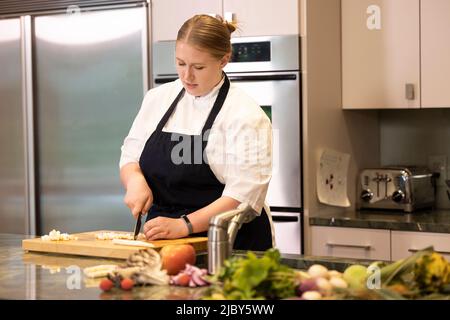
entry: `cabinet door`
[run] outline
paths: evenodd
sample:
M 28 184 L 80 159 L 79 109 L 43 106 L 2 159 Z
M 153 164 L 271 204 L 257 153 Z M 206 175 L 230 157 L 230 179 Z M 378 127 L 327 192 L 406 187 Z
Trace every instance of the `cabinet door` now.
M 450 234 L 438 233 L 415 232 L 397 231 L 392 231 L 391 237 L 392 243 L 392 259 L 395 260 L 402 259 L 409 256 L 418 250 L 420 250 L 433 245 L 435 251 L 441 253 L 450 262 Z
M 319 256 L 327 256 L 351 258 L 361 259 L 390 260 L 390 231 L 388 230 L 353 228 L 313 226 L 311 226 L 312 255 Z
M 343 109 L 350 109 L 420 108 L 420 79 L 419 0 L 342 0 L 342 71 Z
M 152 0 L 152 21 L 153 31 L 152 29 L 153 42 L 172 40 L 176 40 L 177 34 L 179 29 L 186 20 L 197 14 L 222 14 L 222 0 Z
M 283 0 L 281 5 L 279 0 L 223 0 L 224 16 L 231 12 L 238 24 L 238 30 L 232 36 L 257 36 L 280 35 L 299 34 L 299 0 Z
M 450 41 L 448 34 L 450 27 L 450 1 L 446 0 L 429 0 L 421 2 L 421 45 L 422 103 L 422 107 L 427 108 L 450 108 L 450 92 L 449 88 L 450 76 Z

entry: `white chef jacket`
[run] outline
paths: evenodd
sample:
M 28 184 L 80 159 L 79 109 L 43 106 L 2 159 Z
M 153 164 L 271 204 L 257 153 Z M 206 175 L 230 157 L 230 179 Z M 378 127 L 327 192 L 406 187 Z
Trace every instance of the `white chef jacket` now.
M 272 127 L 269 119 L 259 105 L 242 90 L 231 83 L 229 91 L 224 103 L 212 126 L 205 151 L 204 157 L 218 180 L 225 185 L 222 195 L 230 197 L 240 202 L 247 202 L 260 215 L 263 206 L 272 172 Z M 142 105 L 121 148 L 120 168 L 126 164 L 132 162 L 138 163 L 146 142 L 157 126 L 161 119 L 183 87 L 180 79 L 164 84 L 148 91 L 143 100 Z M 205 96 L 196 97 L 185 92 L 171 116 L 162 131 L 191 135 L 199 135 L 212 108 L 224 79 Z

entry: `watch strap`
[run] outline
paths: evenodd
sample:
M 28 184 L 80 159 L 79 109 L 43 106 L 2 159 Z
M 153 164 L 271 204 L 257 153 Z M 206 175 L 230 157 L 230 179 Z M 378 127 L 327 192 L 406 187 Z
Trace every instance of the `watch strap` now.
M 188 228 L 188 235 L 191 235 L 193 232 L 193 228 L 192 224 L 187 216 L 187 214 L 186 216 L 185 214 L 181 216 L 185 222 Z

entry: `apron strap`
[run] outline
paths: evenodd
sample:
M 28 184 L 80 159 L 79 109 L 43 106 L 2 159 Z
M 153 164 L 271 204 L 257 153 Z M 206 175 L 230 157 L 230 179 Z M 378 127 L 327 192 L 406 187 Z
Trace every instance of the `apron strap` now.
M 225 73 L 223 72 L 225 79 L 224 83 L 221 87 L 215 102 L 202 130 L 202 137 L 204 136 L 205 132 L 211 128 L 225 100 L 229 90 L 230 84 L 229 80 Z M 177 96 L 158 124 L 158 125 L 155 131 L 157 133 L 161 132 L 167 122 L 175 109 L 179 101 L 183 96 L 185 92 L 184 87 Z
M 179 101 L 183 96 L 185 91 L 184 87 L 179 93 L 166 112 L 158 124 L 157 129 L 156 127 L 155 132 L 159 133 L 163 131 L 162 130 L 170 117 L 171 116 Z
M 215 120 L 223 105 L 228 93 L 230 85 L 230 81 L 225 73 L 223 73 L 225 79 L 224 83 L 220 89 L 220 90 L 217 97 L 212 109 L 208 117 L 202 130 L 202 137 L 204 137 L 205 132 L 211 128 Z

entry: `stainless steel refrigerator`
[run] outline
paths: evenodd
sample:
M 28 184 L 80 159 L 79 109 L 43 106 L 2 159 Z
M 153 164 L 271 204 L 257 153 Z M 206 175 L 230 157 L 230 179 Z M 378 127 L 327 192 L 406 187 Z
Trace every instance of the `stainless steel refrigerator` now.
M 131 230 L 134 220 L 123 202 L 124 191 L 120 183 L 119 170 L 120 147 L 139 109 L 143 97 L 148 88 L 149 7 L 144 3 L 119 6 L 91 7 L 87 9 L 41 13 L 0 20 L 0 128 L 0 232 L 39 234 L 45 234 L 54 229 L 69 233 L 100 229 Z

